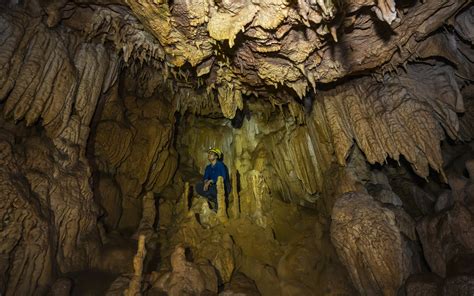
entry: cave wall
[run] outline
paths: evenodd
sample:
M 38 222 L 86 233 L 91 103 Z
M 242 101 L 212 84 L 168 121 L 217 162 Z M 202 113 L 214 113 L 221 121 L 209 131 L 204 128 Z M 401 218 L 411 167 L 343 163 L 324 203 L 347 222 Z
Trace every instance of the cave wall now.
M 58 272 L 64 273 L 87 268 L 95 258 L 100 242 L 96 223 L 99 212 L 93 197 L 90 179 L 91 169 L 85 153 L 92 118 L 99 98 L 115 83 L 118 72 L 118 60 L 116 55 L 101 44 L 87 43 L 73 35 L 66 34 L 65 29 L 51 30 L 38 18 L 32 18 L 23 12 L 12 10 L 1 10 L 2 34 L 0 98 L 2 105 L 2 141 L 3 145 L 2 186 L 2 195 L 6 200 L 2 204 L 1 216 L 4 222 L 2 229 L 2 284 L 6 295 L 20 294 L 29 295 L 44 291 Z M 17 125 L 11 124 L 23 120 Z
M 121 79 L 121 86 L 114 89 L 104 102 L 95 124 L 96 133 L 91 137 L 91 156 L 94 160 L 98 175 L 99 184 L 98 196 L 106 211 L 106 224 L 110 229 L 135 230 L 142 216 L 142 205 L 141 198 L 145 192 L 159 193 L 171 182 L 176 170 L 178 156 L 174 148 L 175 136 L 175 117 L 173 104 L 165 91 L 152 94 L 148 97 L 140 97 L 137 86 L 133 86 L 133 78 L 129 76 Z
M 19 148 L 14 146 L 15 142 L 15 135 L 2 127 L 1 134 L 1 144 L 2 148 L 1 167 L 2 206 L 1 210 L 2 224 L 1 232 L 2 244 L 1 270 L 2 274 L 1 281 L 1 290 L 9 294 L 13 294 L 17 292 L 27 294 L 35 290 L 44 294 L 53 276 L 53 264 L 55 252 L 55 246 L 51 245 L 53 230 L 54 218 L 51 213 L 48 204 L 47 196 L 43 195 L 43 199 L 38 199 L 30 189 L 30 184 L 21 170 L 14 153 Z M 48 191 L 49 183 L 44 175 L 30 171 L 30 178 L 35 181 L 36 191 L 44 190 Z M 49 152 L 46 146 L 38 146 Z M 30 279 L 25 282 L 25 278 Z
M 102 123 L 93 115 L 101 115 L 104 104 L 118 97 L 119 78 L 122 65 L 131 60 L 147 60 L 150 52 L 159 55 L 159 47 L 142 31 L 140 26 L 118 18 L 119 12 L 97 6 L 91 15 L 87 7 L 83 7 L 63 24 L 59 25 L 61 14 L 56 10 L 66 3 L 53 3 L 45 9 L 34 1 L 19 5 L 2 6 L 1 21 L 2 33 L 0 97 L 2 116 L 2 137 L 5 148 L 4 160 L 6 164 L 2 169 L 2 194 L 5 198 L 1 214 L 3 220 L 2 233 L 6 243 L 2 245 L 2 289 L 6 295 L 44 293 L 58 275 L 88 269 L 99 265 L 104 231 L 97 219 L 107 216 L 106 225 L 113 229 L 119 226 L 127 230 L 136 227 L 141 217 L 141 199 L 138 198 L 142 191 L 162 188 L 174 174 L 173 161 L 176 157 L 173 149 L 167 150 L 173 143 L 173 112 L 164 114 L 166 104 L 158 100 L 151 104 L 145 119 L 141 119 L 143 105 L 128 93 L 129 113 L 121 110 L 127 122 L 120 121 L 119 112 L 106 118 Z M 149 141 L 150 137 L 158 135 L 148 146 L 130 145 L 133 150 L 122 151 L 122 146 L 102 146 L 100 141 L 87 145 L 93 127 L 92 138 L 97 137 L 96 124 L 112 128 L 112 133 L 100 134 L 103 129 L 99 129 L 98 137 L 106 141 L 130 138 L 139 141 Z M 114 148 L 129 157 L 120 169 L 115 167 Z M 108 173 L 117 171 L 122 187 L 118 188 L 117 183 Z M 114 123 L 129 131 L 113 133 Z M 104 187 L 107 194 L 114 197 L 101 200 L 100 192 Z M 121 221 L 122 205 L 130 216 Z M 144 40 L 147 46 L 136 45 L 132 41 Z M 143 162 L 145 170 L 134 164 Z M 96 178 L 102 172 L 104 178 Z M 48 12 L 46 19 L 43 8 Z M 159 175 L 163 168 L 165 174 Z

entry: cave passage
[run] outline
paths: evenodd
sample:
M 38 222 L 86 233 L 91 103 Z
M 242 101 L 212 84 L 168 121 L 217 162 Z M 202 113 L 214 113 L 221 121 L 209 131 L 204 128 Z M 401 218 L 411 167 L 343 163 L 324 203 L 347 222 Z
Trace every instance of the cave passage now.
M 0 295 L 89 295 L 173 295 L 270 295 L 385 295 L 389 296 L 474 295 L 474 47 L 474 4 L 466 0 L 357 0 L 163 1 L 141 0 L 10 0 L 0 2 Z M 214 196 L 210 199 L 196 193 L 209 178 Z

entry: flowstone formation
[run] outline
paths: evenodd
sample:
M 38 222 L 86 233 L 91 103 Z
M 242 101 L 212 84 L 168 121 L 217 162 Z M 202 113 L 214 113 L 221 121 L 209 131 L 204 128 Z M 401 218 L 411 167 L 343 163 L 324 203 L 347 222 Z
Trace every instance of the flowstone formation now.
M 470 1 L 316 0 L 161 1 L 139 0 L 36 0 L 0 2 L 0 295 L 302 295 L 474 295 L 474 43 L 474 6 Z M 220 147 L 229 170 L 231 189 L 226 197 L 221 178 L 218 183 L 218 210 L 214 212 L 206 199 L 195 194 L 194 184 L 201 180 L 209 147 Z

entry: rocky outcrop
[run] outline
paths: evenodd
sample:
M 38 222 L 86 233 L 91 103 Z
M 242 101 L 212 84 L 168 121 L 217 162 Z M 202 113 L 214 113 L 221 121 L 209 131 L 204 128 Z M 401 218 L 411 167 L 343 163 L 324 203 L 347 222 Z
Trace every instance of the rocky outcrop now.
M 172 223 L 166 226 L 166 239 L 161 253 L 167 257 L 176 246 L 187 246 L 195 263 L 209 262 L 216 270 L 219 278 L 219 284 L 231 285 L 235 272 L 241 272 L 254 281 L 261 295 L 274 295 L 292 293 L 306 293 L 317 295 L 316 291 L 324 291 L 335 294 L 354 293 L 343 266 L 337 261 L 335 253 L 324 230 L 324 226 L 317 224 L 316 230 L 314 217 L 298 210 L 297 206 L 272 199 L 270 192 L 262 193 L 266 186 L 254 181 L 252 189 L 238 192 L 240 199 L 240 207 L 227 209 L 228 213 L 238 212 L 220 220 L 219 214 L 210 210 L 206 200 L 193 195 L 188 209 L 186 205 L 186 193 L 181 197 L 176 205 Z M 252 172 L 248 177 L 259 181 L 261 177 Z M 298 233 L 305 233 L 307 237 L 301 237 Z
M 396 212 L 382 206 L 369 195 L 361 193 L 347 193 L 338 198 L 333 208 L 331 228 L 331 239 L 341 260 L 348 270 L 352 281 L 361 295 L 397 295 L 398 291 L 409 275 L 419 270 L 420 266 L 410 257 L 414 255 L 405 241 L 404 235 L 414 240 L 414 222 L 402 223 Z
M 425 257 L 432 271 L 445 278 L 446 274 L 447 266 L 453 258 L 459 255 L 466 254 L 470 254 L 474 253 L 474 239 L 473 235 L 474 229 L 474 221 L 473 216 L 469 210 L 464 206 L 460 204 L 455 204 L 452 209 L 432 217 L 425 217 L 416 228 L 421 240 Z
M 230 296 L 244 294 L 250 296 L 256 296 L 261 295 L 258 290 L 253 281 L 244 275 L 240 273 L 236 273 L 232 278 L 231 282 L 225 286 L 223 290 L 219 295 L 224 296 Z
M 169 272 L 160 274 L 156 273 L 152 275 L 152 289 L 159 291 L 165 292 L 169 295 L 176 295 L 176 296 L 185 294 L 196 295 L 200 295 L 206 290 L 211 293 L 217 293 L 217 276 L 212 266 L 206 265 L 198 265 L 187 261 L 185 255 L 185 248 L 177 246 L 171 256 L 171 264 L 172 270 Z
M 432 271 L 443 278 L 457 271 L 453 269 L 455 265 L 455 260 L 464 260 L 458 258 L 469 258 L 474 252 L 474 215 L 471 208 L 472 206 L 472 177 L 474 172 L 472 169 L 473 160 L 468 160 L 466 165 L 470 178 L 459 176 L 451 175 L 449 179 L 451 190 L 447 191 L 440 195 L 438 200 L 445 199 L 444 206 L 439 209 L 438 213 L 423 218 L 417 225 L 417 231 L 421 241 L 425 257 Z M 447 271 L 451 268 L 451 272 Z
M 218 290 L 218 280 L 215 269 L 208 263 L 202 262 L 197 264 L 187 259 L 185 247 L 180 246 L 176 246 L 169 259 L 169 269 L 163 268 L 158 271 L 153 271 L 149 274 L 145 274 L 143 262 L 145 258 L 146 252 L 144 248 L 144 237 L 140 237 L 137 253 L 133 261 L 134 270 L 134 274 L 124 274 L 116 278 L 105 294 L 108 295 L 160 295 L 164 293 L 168 295 L 216 295 Z
M 410 277 L 406 286 L 406 296 L 443 295 L 459 295 L 466 296 L 474 294 L 474 277 L 471 275 L 462 275 L 450 277 L 445 280 L 442 279 L 433 274 L 423 274 Z

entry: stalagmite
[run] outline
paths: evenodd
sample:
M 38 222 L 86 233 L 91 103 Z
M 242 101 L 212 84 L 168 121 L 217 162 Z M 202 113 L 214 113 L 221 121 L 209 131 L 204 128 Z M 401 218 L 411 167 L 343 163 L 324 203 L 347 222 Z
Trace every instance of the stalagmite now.
M 252 216 L 256 223 L 261 227 L 266 228 L 267 226 L 267 217 L 265 217 L 263 209 L 262 204 L 268 189 L 264 178 L 261 172 L 255 170 L 250 173 L 250 180 L 252 188 L 254 201 L 253 202 L 254 206 Z
M 240 215 L 240 199 L 238 191 L 238 174 L 237 170 L 233 170 L 232 175 L 232 180 L 231 178 L 232 184 L 232 190 L 231 194 L 232 200 L 232 204 L 230 208 L 230 217 L 233 219 L 238 219 Z
M 188 212 L 190 208 L 190 203 L 189 205 L 190 199 L 189 201 L 190 195 L 190 186 L 189 182 L 186 182 L 184 186 L 184 191 L 182 197 L 182 201 L 185 213 L 186 212 Z
M 125 290 L 124 293 L 125 296 L 138 296 L 142 295 L 141 288 L 142 290 L 143 270 L 143 263 L 146 255 L 145 240 L 146 239 L 145 235 L 140 235 L 138 239 L 138 245 L 137 252 L 133 260 L 133 266 L 134 272 L 129 284 L 128 289 Z
M 217 212 L 217 216 L 220 221 L 223 222 L 227 221 L 228 218 L 227 213 L 227 207 L 226 202 L 224 185 L 224 181 L 222 176 L 219 176 L 217 182 L 217 201 L 218 205 Z
M 153 192 L 148 192 L 143 196 L 142 201 L 143 208 L 142 213 L 142 217 L 135 236 L 137 239 L 140 235 L 144 235 L 146 239 L 150 239 L 155 232 L 154 228 L 156 217 L 156 211 L 155 200 Z

